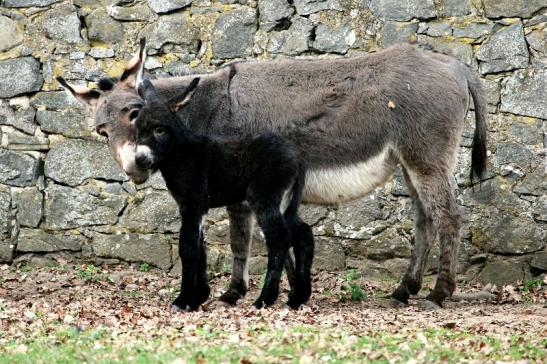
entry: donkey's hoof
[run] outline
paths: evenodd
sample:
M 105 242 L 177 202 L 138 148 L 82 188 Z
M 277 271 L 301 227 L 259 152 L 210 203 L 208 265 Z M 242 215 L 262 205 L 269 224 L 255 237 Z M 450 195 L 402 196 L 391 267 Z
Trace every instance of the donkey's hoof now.
M 210 307 L 213 309 L 226 308 L 230 308 L 235 306 L 235 304 L 231 304 L 222 300 L 218 300 L 211 302 Z
M 389 303 L 390 307 L 395 308 L 402 308 L 407 306 L 408 304 L 404 302 L 402 302 L 392 297 L 391 296 Z
M 427 299 L 423 301 L 422 302 L 420 305 L 423 309 L 429 311 L 433 311 L 440 310 L 442 307 L 436 303 Z
M 220 296 L 218 301 L 221 302 L 225 303 L 229 306 L 235 306 L 237 302 L 242 296 L 240 293 L 235 290 L 231 289 L 230 289 L 224 293 Z

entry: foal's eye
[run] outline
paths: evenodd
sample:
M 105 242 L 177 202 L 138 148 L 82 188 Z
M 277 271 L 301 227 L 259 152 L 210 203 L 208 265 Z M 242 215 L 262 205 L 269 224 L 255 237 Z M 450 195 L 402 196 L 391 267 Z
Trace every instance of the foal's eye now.
M 154 135 L 157 137 L 163 136 L 164 135 L 166 131 L 165 132 L 165 128 L 161 127 L 158 127 L 154 129 Z

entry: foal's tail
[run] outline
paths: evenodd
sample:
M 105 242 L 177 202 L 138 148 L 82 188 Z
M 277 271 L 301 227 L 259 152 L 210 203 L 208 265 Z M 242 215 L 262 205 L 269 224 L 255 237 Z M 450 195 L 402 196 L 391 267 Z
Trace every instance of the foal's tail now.
M 295 216 L 296 217 L 298 212 L 298 208 L 301 202 L 302 196 L 305 180 L 305 168 L 302 162 L 299 162 L 298 169 L 298 174 L 296 179 L 292 187 L 292 194 L 290 202 L 287 208 L 284 213 L 285 218 L 292 220 Z
M 477 176 L 481 180 L 486 170 L 487 150 L 487 133 L 486 110 L 486 102 L 483 89 L 479 78 L 468 69 L 467 68 L 468 75 L 467 79 L 470 92 L 474 102 L 476 123 L 472 145 L 472 155 L 470 176 L 471 184 L 472 186 L 474 177 Z

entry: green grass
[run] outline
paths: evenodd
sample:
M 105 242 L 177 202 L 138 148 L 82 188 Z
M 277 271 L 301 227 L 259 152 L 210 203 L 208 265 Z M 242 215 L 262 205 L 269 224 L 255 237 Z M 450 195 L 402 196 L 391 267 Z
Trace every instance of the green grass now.
M 180 357 L 190 363 L 218 363 L 222 362 L 239 363 L 244 359 L 254 363 L 285 362 L 298 363 L 300 358 L 306 357 L 312 362 L 326 362 L 333 363 L 369 361 L 377 363 L 417 361 L 426 362 L 493 361 L 502 360 L 507 361 L 528 360 L 541 362 L 546 356 L 547 338 L 538 337 L 528 338 L 518 335 L 500 338 L 441 328 L 394 334 L 381 331 L 372 331 L 365 334 L 353 335 L 341 328 L 332 327 L 300 326 L 289 327 L 285 330 L 274 329 L 269 324 L 251 328 L 242 328 L 237 336 L 219 329 L 202 327 L 196 329 L 191 335 L 183 334 L 175 328 L 145 334 L 116 332 L 105 328 L 97 328 L 85 331 L 63 325 L 43 329 L 33 337 L 23 337 L 0 346 L 0 363 L 71 363 L 76 362 L 109 363 L 125 362 L 138 363 L 169 363 Z
M 541 288 L 543 283 L 543 280 L 541 279 L 529 279 L 525 281 L 523 285 L 523 292 L 528 293 L 532 292 Z
M 139 271 L 142 272 L 148 272 L 150 269 L 151 268 L 150 264 L 146 263 L 147 262 L 142 262 L 139 266 Z
M 342 293 L 340 297 L 340 301 L 363 301 L 367 299 L 367 295 L 362 289 L 359 282 L 360 274 L 357 269 L 350 269 L 344 276 L 345 283 L 341 287 Z
M 100 268 L 90 264 L 88 265 L 84 265 L 76 267 L 76 274 L 75 272 L 76 277 L 83 279 L 89 282 L 97 282 L 106 280 L 108 278 L 105 274 L 101 273 Z
M 26 263 L 22 263 L 18 268 L 18 271 L 24 273 L 32 272 L 33 268 L 30 264 Z

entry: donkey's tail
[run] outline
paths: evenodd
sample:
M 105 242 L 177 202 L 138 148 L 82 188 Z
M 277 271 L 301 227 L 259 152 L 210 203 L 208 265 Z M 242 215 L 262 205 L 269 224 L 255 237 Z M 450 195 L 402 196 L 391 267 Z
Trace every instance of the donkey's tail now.
M 479 78 L 468 69 L 467 68 L 468 75 L 467 79 L 470 92 L 473 99 L 475 111 L 475 119 L 476 123 L 472 145 L 471 169 L 470 174 L 471 185 L 473 185 L 473 180 L 475 176 L 481 180 L 486 170 L 487 150 L 487 133 L 486 110 L 486 102 L 483 89 Z
M 290 202 L 287 208 L 284 213 L 284 216 L 292 220 L 296 216 L 298 212 L 298 208 L 301 202 L 305 180 L 305 168 L 302 162 L 299 162 L 298 169 L 298 174 L 296 179 L 292 187 L 292 194 Z

